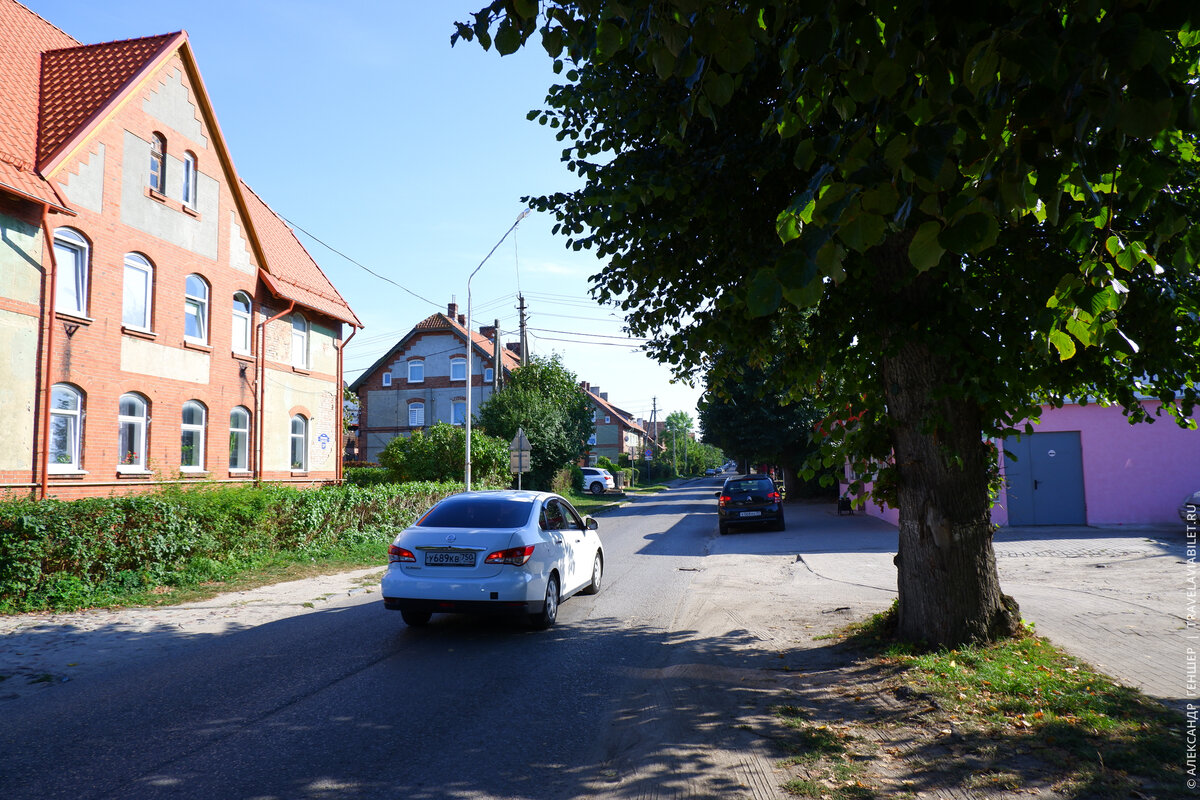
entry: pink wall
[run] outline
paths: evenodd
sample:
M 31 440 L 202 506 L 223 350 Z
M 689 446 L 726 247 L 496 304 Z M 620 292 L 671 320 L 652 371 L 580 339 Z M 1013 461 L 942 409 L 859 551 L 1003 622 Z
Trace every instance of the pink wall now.
M 1045 408 L 1035 432 L 1079 431 L 1082 451 L 1085 503 L 1088 525 L 1167 524 L 1178 522 L 1178 505 L 1189 493 L 1200 490 L 1200 430 L 1182 429 L 1166 414 L 1151 424 L 1131 425 L 1118 407 L 1068 404 L 1061 409 Z M 898 520 L 898 510 L 868 502 L 865 512 L 895 524 Z M 1006 496 L 1002 490 L 992 511 L 992 521 L 1000 526 L 1008 523 Z M 1152 415 L 1158 401 L 1146 401 L 1145 406 Z

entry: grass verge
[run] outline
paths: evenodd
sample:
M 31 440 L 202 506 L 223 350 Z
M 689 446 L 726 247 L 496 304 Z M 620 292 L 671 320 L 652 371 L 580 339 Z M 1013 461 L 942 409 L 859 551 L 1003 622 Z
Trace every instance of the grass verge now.
M 882 737 L 898 742 L 908 775 L 899 787 L 961 786 L 983 795 L 1036 788 L 1064 797 L 1111 798 L 1142 797 L 1194 797 L 1185 768 L 1184 718 L 1136 690 L 1122 686 L 1029 631 L 1020 637 L 988 645 L 926 651 L 895 643 L 889 637 L 889 616 L 894 609 L 844 631 L 844 642 L 873 659 L 884 674 L 889 710 L 865 724 L 889 731 Z

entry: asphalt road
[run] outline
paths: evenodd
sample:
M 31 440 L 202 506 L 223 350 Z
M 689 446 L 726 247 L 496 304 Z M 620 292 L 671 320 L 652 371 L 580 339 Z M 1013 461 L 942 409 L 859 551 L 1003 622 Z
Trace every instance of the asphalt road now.
M 673 618 L 714 532 L 711 496 L 707 490 L 676 491 L 659 501 L 627 507 L 605 516 L 600 524 L 608 560 L 603 593 L 567 600 L 553 629 L 539 633 L 507 620 L 438 615 L 426 629 L 409 629 L 372 594 L 337 601 L 322 610 L 225 635 L 159 642 L 157 658 L 125 664 L 4 703 L 0 761 L 0 797 L 87 800 L 103 798 L 563 798 L 587 795 L 587 785 L 606 776 L 579 766 L 603 764 L 611 718 L 638 689 L 627 670 L 653 670 L 667 663 Z

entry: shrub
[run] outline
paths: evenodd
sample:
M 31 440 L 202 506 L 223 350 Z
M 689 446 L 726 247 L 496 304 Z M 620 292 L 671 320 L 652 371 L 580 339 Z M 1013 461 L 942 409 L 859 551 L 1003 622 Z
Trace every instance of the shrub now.
M 80 608 L 157 585 L 185 586 L 226 578 L 247 564 L 261 563 L 274 553 L 324 557 L 384 550 L 389 539 L 439 499 L 462 489 L 462 484 L 421 482 L 364 487 L 348 485 L 302 490 L 277 485 L 182 489 L 173 488 L 154 494 L 71 501 L 18 499 L 0 502 L 0 612 Z
M 345 467 L 343 471 L 343 479 L 346 484 L 362 487 L 377 486 L 395 482 L 390 470 L 379 466 L 361 466 L 357 467 Z

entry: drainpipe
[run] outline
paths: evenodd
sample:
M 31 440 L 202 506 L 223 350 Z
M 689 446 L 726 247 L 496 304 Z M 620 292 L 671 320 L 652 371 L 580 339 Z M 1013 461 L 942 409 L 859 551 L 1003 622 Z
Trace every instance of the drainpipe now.
M 345 424 L 344 417 L 344 395 L 343 380 L 344 350 L 357 333 L 358 328 L 352 325 L 352 333 L 337 348 L 337 374 L 338 396 L 336 401 L 335 408 L 338 412 L 337 417 L 337 443 L 335 453 L 336 458 L 335 465 L 335 479 L 337 484 L 341 485 L 343 477 L 343 472 Z
M 53 241 L 48 222 L 49 206 L 43 204 L 42 225 L 50 255 L 50 270 L 49 293 L 46 304 L 48 313 L 48 327 L 46 331 L 42 405 L 41 412 L 41 457 L 39 487 L 39 500 L 46 500 L 48 493 L 49 423 L 52 386 L 52 364 L 54 337 L 58 270 Z
M 258 324 L 257 382 L 256 393 L 256 415 L 257 419 L 256 432 L 256 461 L 255 466 L 256 484 L 261 484 L 264 469 L 263 462 L 263 456 L 265 445 L 265 427 L 264 423 L 265 409 L 265 328 L 267 324 L 293 312 L 296 304 L 295 300 L 291 300 L 288 308 Z

